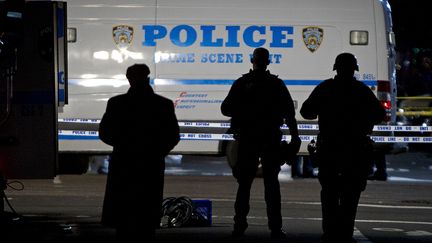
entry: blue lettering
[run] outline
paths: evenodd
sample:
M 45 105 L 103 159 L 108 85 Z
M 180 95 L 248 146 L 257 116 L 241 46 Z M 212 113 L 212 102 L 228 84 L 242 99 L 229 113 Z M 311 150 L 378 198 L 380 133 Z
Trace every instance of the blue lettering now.
M 188 25 L 178 25 L 171 30 L 170 34 L 170 38 L 173 44 L 174 44 L 181 47 L 186 47 L 190 46 L 196 41 L 197 37 L 197 33 L 194 28 Z M 181 41 L 180 35 L 182 31 L 186 31 L 186 37 L 185 41 Z
M 200 42 L 200 46 L 209 47 L 222 47 L 223 45 L 223 39 L 220 38 L 216 39 L 213 43 L 213 31 L 217 28 L 214 26 L 201 26 L 201 30 L 203 31 L 203 39 L 201 43 Z
M 231 134 L 222 134 L 222 138 L 227 139 L 232 139 L 233 137 L 233 135 Z
M 269 62 L 271 63 L 280 64 L 280 59 L 282 58 L 282 54 L 270 54 L 269 57 Z M 254 54 L 249 54 L 250 61 L 251 59 L 252 61 L 253 55 Z
M 208 127 L 210 124 L 207 122 L 198 122 L 197 121 L 196 126 L 203 126 Z
M 215 63 L 216 61 L 216 54 L 209 54 L 209 59 L 210 63 Z
M 280 54 L 273 54 L 275 61 L 274 59 L 274 63 L 279 64 L 280 64 L 280 59 L 281 61 L 282 55 Z
M 293 48 L 294 40 L 292 37 L 294 33 L 294 26 L 257 26 L 259 25 L 246 26 L 241 34 L 241 26 L 235 25 L 224 26 L 225 32 L 218 37 L 216 36 L 218 25 L 200 25 L 199 28 L 191 25 L 182 24 L 173 27 L 170 29 L 163 25 L 143 25 L 142 29 L 144 33 L 144 39 L 142 43 L 143 46 L 156 46 L 158 41 L 168 37 L 172 44 L 181 47 L 188 47 L 196 43 L 199 34 L 200 41 L 199 45 L 202 47 L 240 47 L 240 38 L 243 37 L 243 43 L 248 46 L 254 48 L 263 46 L 269 42 L 268 46 L 272 48 Z M 274 57 L 276 63 L 279 63 L 281 59 L 281 55 L 279 55 Z M 365 75 L 369 78 L 369 75 Z
M 204 63 L 242 63 L 243 61 L 243 55 L 240 53 L 235 53 L 237 54 L 231 53 L 203 53 L 201 57 L 201 62 Z
M 292 48 L 293 46 L 293 39 L 289 39 L 288 40 L 287 35 L 292 35 L 294 31 L 292 26 L 271 26 L 270 29 L 272 31 L 273 35 L 273 39 L 271 43 L 270 42 L 270 47 L 279 48 Z
M 208 62 L 208 54 L 203 54 L 201 57 L 201 63 L 205 63 Z
M 144 42 L 142 42 L 143 46 L 156 46 L 156 39 L 161 39 L 165 37 L 167 33 L 167 29 L 164 26 L 160 25 L 143 25 L 142 28 L 144 31 Z
M 233 63 L 234 61 L 234 54 L 227 54 L 226 57 L 226 63 Z
M 218 63 L 224 63 L 225 61 L 225 54 L 219 53 L 218 56 Z
M 199 138 L 211 138 L 213 137 L 209 134 L 199 134 Z
M 226 29 L 228 33 L 228 39 L 226 43 L 225 44 L 226 47 L 239 47 L 240 45 L 239 41 L 238 40 L 238 31 L 240 30 L 240 26 L 226 26 Z
M 266 32 L 265 26 L 249 26 L 244 30 L 243 37 L 245 44 L 249 46 L 250 47 L 259 47 L 264 45 L 266 41 L 266 40 L 262 38 L 257 41 L 254 40 L 254 32 L 258 32 L 259 34 L 264 35 Z
M 172 53 L 165 55 L 161 55 L 159 61 L 162 63 L 194 63 L 195 61 L 195 54 L 193 53 Z
M 389 131 L 392 129 L 390 127 L 386 126 L 378 126 L 378 130 L 383 131 Z
M 239 53 L 240 54 L 236 54 L 236 63 L 243 63 L 243 55 Z

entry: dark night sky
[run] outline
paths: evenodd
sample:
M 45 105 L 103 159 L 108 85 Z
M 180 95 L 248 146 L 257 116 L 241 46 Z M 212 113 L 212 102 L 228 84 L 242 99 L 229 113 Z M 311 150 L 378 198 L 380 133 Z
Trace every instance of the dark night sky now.
M 396 36 L 396 48 L 399 50 L 403 50 L 407 48 L 419 47 L 420 48 L 432 48 L 432 23 L 430 19 L 432 12 L 430 8 L 425 5 L 431 0 L 389 0 L 392 9 L 393 25 L 393 30 Z

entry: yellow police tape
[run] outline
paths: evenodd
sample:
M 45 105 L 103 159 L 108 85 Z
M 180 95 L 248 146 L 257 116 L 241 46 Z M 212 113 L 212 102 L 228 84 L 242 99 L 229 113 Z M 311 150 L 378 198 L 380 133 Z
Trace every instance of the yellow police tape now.
M 407 110 L 409 111 L 400 111 L 396 113 L 398 117 L 399 116 L 419 116 L 432 117 L 432 111 L 411 111 Z
M 432 100 L 432 96 L 409 96 L 405 97 L 396 97 L 396 99 L 401 100 Z

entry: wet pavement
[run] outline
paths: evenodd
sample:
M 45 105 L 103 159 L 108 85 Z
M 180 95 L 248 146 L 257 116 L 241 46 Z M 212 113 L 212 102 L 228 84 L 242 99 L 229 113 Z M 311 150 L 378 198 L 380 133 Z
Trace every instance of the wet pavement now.
M 20 217 L 16 220 L 9 220 L 0 227 L 0 242 L 114 242 L 115 233 L 113 229 L 103 227 L 100 223 L 100 218 L 106 180 L 106 176 L 91 171 L 83 175 L 61 175 L 54 180 L 20 180 L 25 189 L 18 191 L 9 188 L 5 191 L 11 205 Z M 355 238 L 361 243 L 376 242 L 390 242 L 394 243 L 409 242 L 432 242 L 432 159 L 429 153 L 414 151 L 409 153 L 396 154 L 387 156 L 387 169 L 389 176 L 388 181 L 369 181 L 366 191 L 362 195 L 357 216 Z M 209 156 L 189 156 L 177 157 L 173 156 L 167 163 L 165 186 L 165 197 L 187 196 L 195 200 L 209 200 L 212 204 L 212 225 L 208 227 L 193 227 L 165 228 L 157 230 L 156 242 L 280 242 L 270 240 L 267 224 L 262 178 L 255 179 L 251 196 L 251 211 L 249 215 L 250 226 L 244 238 L 235 239 L 230 236 L 232 228 L 233 207 L 236 189 L 236 185 L 225 157 Z M 288 239 L 282 242 L 318 242 L 321 234 L 321 216 L 319 196 L 320 188 L 316 178 L 291 178 L 291 167 L 285 166 L 282 170 L 280 178 L 281 183 L 283 223 Z M 11 184 L 19 188 L 19 183 Z M 11 211 L 6 204 L 6 211 Z

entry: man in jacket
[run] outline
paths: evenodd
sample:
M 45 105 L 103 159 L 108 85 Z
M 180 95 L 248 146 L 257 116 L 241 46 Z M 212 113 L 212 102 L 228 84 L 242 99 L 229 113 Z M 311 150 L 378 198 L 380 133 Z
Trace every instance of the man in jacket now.
M 234 82 L 227 96 L 221 106 L 222 113 L 226 116 L 231 117 L 231 129 L 238 143 L 238 153 L 237 160 L 232 169 L 233 175 L 237 180 L 238 188 L 235 205 L 234 227 L 233 236 L 242 236 L 248 225 L 246 218 L 249 212 L 250 189 L 260 162 L 262 164 L 265 192 L 265 199 L 267 207 L 268 224 L 272 238 L 287 238 L 282 228 L 281 203 L 280 187 L 278 179 L 281 163 L 280 153 L 281 133 L 280 126 L 286 123 L 289 127 L 292 138 L 292 143 L 296 143 L 297 153 L 300 142 L 295 117 L 295 111 L 293 101 L 287 88 L 281 79 L 266 70 L 269 63 L 269 51 L 264 48 L 258 48 L 254 50 L 252 59 L 253 69 L 249 73 L 245 74 Z
M 356 241 L 352 238 L 357 208 L 361 192 L 365 189 L 368 175 L 370 171 L 372 156 L 372 142 L 369 137 L 375 124 L 381 123 L 385 116 L 385 110 L 371 90 L 363 83 L 356 80 L 354 76 L 355 71 L 359 71 L 356 57 L 350 53 L 343 53 L 337 56 L 333 69 L 338 73 L 334 78 L 325 80 L 316 87 L 302 106 L 300 112 L 305 119 L 314 119 L 318 118 L 319 130 L 317 149 L 319 172 L 318 176 L 322 189 L 321 191 L 323 242 L 351 243 Z
M 130 87 L 127 93 L 116 96 L 109 99 L 106 110 L 99 127 L 99 138 L 108 145 L 114 146 L 109 167 L 102 217 L 102 224 L 116 228 L 118 242 L 140 242 L 154 238 L 156 228 L 159 224 L 161 215 L 161 207 L 163 196 L 165 162 L 164 158 L 174 147 L 179 141 L 179 128 L 172 101 L 159 95 L 155 94 L 149 83 L 150 70 L 146 64 L 136 64 L 129 67 L 126 74 Z

